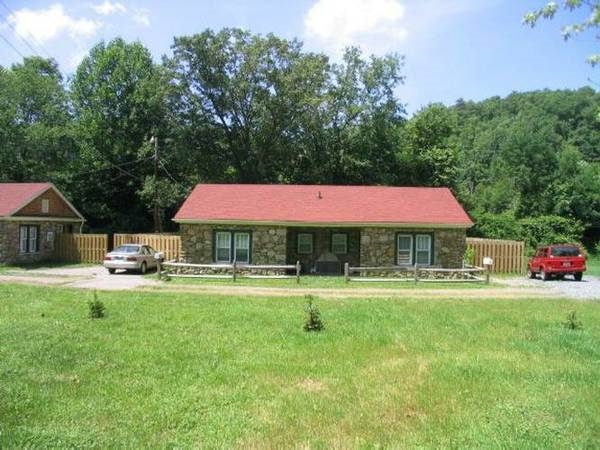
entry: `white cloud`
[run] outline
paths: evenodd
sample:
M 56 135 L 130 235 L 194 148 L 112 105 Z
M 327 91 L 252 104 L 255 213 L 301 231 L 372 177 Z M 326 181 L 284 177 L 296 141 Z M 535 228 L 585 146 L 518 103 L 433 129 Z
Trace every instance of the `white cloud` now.
M 112 3 L 108 0 L 105 0 L 102 4 L 94 5 L 92 7 L 96 13 L 103 15 L 108 15 L 113 14 L 119 12 L 126 12 L 127 8 L 123 4 L 118 2 Z
M 359 45 L 368 53 L 384 53 L 397 48 L 399 43 L 405 39 L 408 33 L 404 18 L 406 10 L 400 0 L 318 0 L 310 9 L 304 19 L 304 28 L 306 37 L 310 40 L 314 40 L 328 50 L 338 53 L 346 46 Z
M 132 17 L 134 21 L 135 22 L 142 25 L 146 27 L 150 27 L 149 10 L 145 9 L 146 8 L 142 8 L 140 9 L 135 9 Z
M 65 13 L 62 3 L 52 4 L 48 9 L 31 10 L 26 8 L 16 11 L 8 17 L 7 21 L 13 26 L 17 34 L 24 36 L 32 36 L 39 42 L 43 44 L 64 32 L 68 32 L 72 38 L 89 37 L 93 36 L 101 27 L 103 23 L 84 18 L 74 18 Z

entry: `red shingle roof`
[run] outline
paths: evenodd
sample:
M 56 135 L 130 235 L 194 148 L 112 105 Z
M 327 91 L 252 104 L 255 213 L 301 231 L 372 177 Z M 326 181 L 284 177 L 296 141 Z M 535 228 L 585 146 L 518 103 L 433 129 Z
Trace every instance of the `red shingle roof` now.
M 473 223 L 448 188 L 355 186 L 307 185 L 253 185 L 231 184 L 198 184 L 174 217 L 175 222 L 222 222 L 226 223 L 239 222 L 288 224 L 369 225 L 418 225 L 470 227 Z
M 0 183 L 0 217 L 13 215 L 19 209 L 24 206 L 36 197 L 52 187 L 52 183 Z

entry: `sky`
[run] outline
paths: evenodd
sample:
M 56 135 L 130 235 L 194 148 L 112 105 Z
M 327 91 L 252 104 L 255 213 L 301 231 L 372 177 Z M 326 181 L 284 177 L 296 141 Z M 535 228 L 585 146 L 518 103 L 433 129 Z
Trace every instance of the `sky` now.
M 327 53 L 333 61 L 338 60 L 345 46 L 359 46 L 366 55 L 396 53 L 405 56 L 404 84 L 397 89 L 397 95 L 410 115 L 431 103 L 440 102 L 451 106 L 458 99 L 478 101 L 493 96 L 506 96 L 512 92 L 545 89 L 574 89 L 588 85 L 596 89 L 600 86 L 600 68 L 593 68 L 585 61 L 587 56 L 597 51 L 599 42 L 592 32 L 565 42 L 559 33 L 562 26 L 585 18 L 585 10 L 559 13 L 554 20 L 541 22 L 533 29 L 522 24 L 523 14 L 545 5 L 545 0 L 223 0 L 216 1 L 83 0 L 0 0 L 0 66 L 8 67 L 23 60 L 23 56 L 38 55 L 56 59 L 63 74 L 71 76 L 80 61 L 96 43 L 120 36 L 128 41 L 139 40 L 150 50 L 158 63 L 164 55 L 170 56 L 173 37 L 196 34 L 208 28 L 240 27 L 257 34 L 273 33 L 281 38 L 302 40 L 305 50 Z

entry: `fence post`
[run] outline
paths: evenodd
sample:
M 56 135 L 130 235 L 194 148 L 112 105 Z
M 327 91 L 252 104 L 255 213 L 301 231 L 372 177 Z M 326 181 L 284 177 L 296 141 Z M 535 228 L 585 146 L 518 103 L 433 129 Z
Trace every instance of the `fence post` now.
M 298 285 L 300 282 L 300 277 L 301 265 L 299 260 L 297 260 L 296 265 L 296 281 Z
M 418 267 L 417 263 L 415 263 L 414 268 L 414 280 L 416 284 L 418 281 Z
M 236 270 L 237 264 L 235 260 L 234 260 L 232 264 L 232 276 L 234 283 L 236 280 Z
M 345 262 L 344 267 L 344 274 L 345 282 L 348 283 L 349 281 L 349 262 Z

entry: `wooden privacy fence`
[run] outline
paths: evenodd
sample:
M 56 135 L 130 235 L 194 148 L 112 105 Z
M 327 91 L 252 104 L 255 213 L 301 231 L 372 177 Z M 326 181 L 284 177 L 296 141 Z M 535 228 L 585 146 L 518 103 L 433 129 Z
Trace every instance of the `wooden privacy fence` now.
M 54 255 L 57 260 L 71 262 L 98 263 L 102 263 L 108 248 L 108 237 L 104 234 L 70 234 L 64 233 L 55 235 L 54 247 Z
M 525 265 L 524 254 L 525 246 L 523 241 L 503 240 L 476 238 L 467 238 L 467 247 L 472 249 L 474 256 L 472 263 L 477 266 L 483 266 L 483 257 L 491 257 L 493 260 L 493 265 L 490 270 L 495 273 L 523 273 Z
M 114 234 L 113 241 L 113 249 L 123 244 L 128 243 L 144 244 L 149 245 L 157 251 L 164 252 L 164 256 L 165 260 L 178 260 L 181 254 L 181 239 L 179 235 L 161 234 Z

